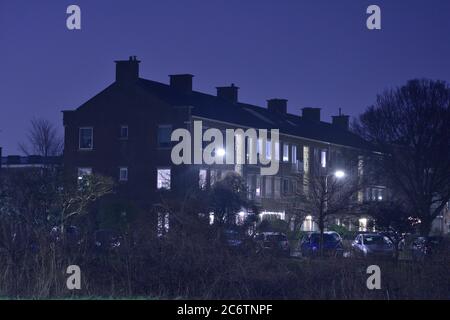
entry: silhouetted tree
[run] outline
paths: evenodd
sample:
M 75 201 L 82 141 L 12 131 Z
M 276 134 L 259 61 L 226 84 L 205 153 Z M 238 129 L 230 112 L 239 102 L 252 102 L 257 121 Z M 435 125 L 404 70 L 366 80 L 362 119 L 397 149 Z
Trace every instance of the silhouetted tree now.
M 428 235 L 432 222 L 441 211 L 450 198 L 450 89 L 446 82 L 427 80 L 411 80 L 405 86 L 387 91 L 377 97 L 376 104 L 368 108 L 354 125 L 355 131 L 374 144 L 384 155 L 381 162 L 379 174 L 384 176 L 389 180 L 391 188 L 398 190 L 400 196 L 407 201 L 412 210 L 411 215 L 420 219 L 420 231 L 422 235 Z
M 353 213 L 359 205 L 356 200 L 356 196 L 361 187 L 361 183 L 360 179 L 357 175 L 346 172 L 344 177 L 337 178 L 335 175 L 335 170 L 328 169 L 320 173 L 311 173 L 304 176 L 299 174 L 298 178 L 300 187 L 295 191 L 294 200 L 297 205 L 294 211 L 299 218 L 311 215 L 318 225 L 320 233 L 320 254 L 323 255 L 323 242 L 325 225 L 329 217 L 335 217 L 338 215 L 345 215 Z
M 112 178 L 100 175 L 87 175 L 80 179 L 78 185 L 71 188 L 67 186 L 63 189 L 58 188 L 59 193 L 56 198 L 59 200 L 60 216 L 60 222 L 62 230 L 69 220 L 83 215 L 89 212 L 89 209 L 91 205 L 101 198 L 109 194 L 113 193 L 114 183 Z
M 22 152 L 26 155 L 39 155 L 45 157 L 52 156 L 56 156 L 61 154 L 63 150 L 63 139 L 60 137 L 56 128 L 51 122 L 45 119 L 33 119 L 31 121 L 27 136 L 27 143 L 19 143 L 19 147 Z
M 232 225 L 236 224 L 237 214 L 244 208 L 251 208 L 251 203 L 247 198 L 247 188 L 244 181 L 240 175 L 233 173 L 228 173 L 223 179 L 216 182 L 210 190 L 209 199 L 210 212 L 214 212 L 214 222 L 220 225 Z

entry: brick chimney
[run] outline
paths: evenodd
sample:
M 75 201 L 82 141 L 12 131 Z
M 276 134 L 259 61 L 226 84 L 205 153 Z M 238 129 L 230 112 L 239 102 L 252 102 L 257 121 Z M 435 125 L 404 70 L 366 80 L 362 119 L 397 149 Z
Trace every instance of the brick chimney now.
M 192 81 L 193 75 L 189 74 L 176 74 L 174 75 L 169 75 L 170 79 L 170 85 L 172 88 L 181 92 L 188 93 L 192 92 Z
M 238 91 L 239 87 L 236 87 L 234 83 L 232 83 L 231 86 L 225 87 L 217 87 L 217 97 L 232 103 L 237 103 L 238 101 Z
M 341 112 L 341 108 L 339 108 L 339 114 L 336 116 L 332 116 L 332 124 L 335 126 L 345 130 L 349 130 L 349 116 L 347 115 L 343 115 Z
M 140 62 L 141 61 L 137 60 L 136 56 L 131 56 L 130 55 L 129 60 L 125 60 L 115 61 L 116 65 L 116 82 L 121 83 L 132 83 L 138 80 L 139 78 L 139 64 Z
M 302 109 L 302 118 L 306 120 L 316 122 L 320 122 L 320 108 L 316 108 L 307 107 L 303 108 Z
M 267 107 L 269 111 L 281 114 L 286 114 L 287 112 L 287 99 L 283 99 L 273 98 L 275 99 L 271 99 L 267 100 Z

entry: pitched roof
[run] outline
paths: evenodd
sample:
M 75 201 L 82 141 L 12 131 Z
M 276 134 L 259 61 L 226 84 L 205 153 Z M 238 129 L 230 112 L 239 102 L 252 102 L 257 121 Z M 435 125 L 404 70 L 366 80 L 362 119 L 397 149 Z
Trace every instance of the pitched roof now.
M 279 129 L 281 134 L 285 134 L 328 143 L 352 147 L 362 149 L 373 149 L 369 143 L 357 135 L 347 130 L 342 129 L 326 122 L 317 122 L 306 120 L 299 116 L 291 114 L 282 114 L 270 111 L 266 108 L 254 105 L 242 103 L 232 103 L 216 96 L 195 91 L 187 93 L 181 92 L 173 88 L 169 85 L 154 81 L 139 78 L 138 85 L 146 91 L 152 94 L 171 105 L 188 106 L 192 106 L 192 115 L 209 119 L 257 129 Z

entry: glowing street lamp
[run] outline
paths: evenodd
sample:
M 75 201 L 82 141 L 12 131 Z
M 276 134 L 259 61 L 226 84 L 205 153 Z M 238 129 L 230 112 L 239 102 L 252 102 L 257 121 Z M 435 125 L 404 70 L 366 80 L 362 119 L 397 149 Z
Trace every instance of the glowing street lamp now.
M 341 170 L 337 170 L 334 174 L 335 177 L 337 178 L 341 178 L 345 177 L 345 172 Z
M 225 154 L 225 150 L 223 148 L 219 148 L 217 151 L 217 155 L 221 157 L 223 157 Z
M 325 201 L 325 210 L 327 210 L 328 196 L 328 178 L 329 176 L 333 176 L 337 178 L 338 179 L 344 178 L 345 176 L 345 172 L 342 170 L 338 170 L 333 173 L 334 174 L 329 174 L 325 176 L 325 194 L 327 194 Z

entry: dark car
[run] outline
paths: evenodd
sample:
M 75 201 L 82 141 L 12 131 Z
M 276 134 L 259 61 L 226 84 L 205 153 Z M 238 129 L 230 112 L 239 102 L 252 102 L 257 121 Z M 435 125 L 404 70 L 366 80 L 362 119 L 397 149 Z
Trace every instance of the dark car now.
M 443 238 L 441 237 L 435 237 L 431 236 L 429 237 L 418 237 L 413 241 L 411 245 L 411 249 L 412 259 L 415 261 L 422 261 L 430 257 L 442 248 Z
M 255 234 L 255 241 L 257 245 L 257 252 L 269 252 L 274 254 L 278 254 L 286 256 L 290 256 L 290 247 L 289 242 L 285 234 L 278 232 L 263 232 Z
M 366 234 L 361 234 L 357 236 L 352 244 L 352 252 L 355 257 L 364 257 L 393 258 L 395 253 L 395 249 L 393 243 L 385 236 L 381 234 L 377 233 L 370 233 Z
M 228 247 L 233 248 L 238 248 L 242 246 L 244 242 L 241 235 L 240 234 L 237 230 L 228 229 L 223 232 L 225 243 Z
M 344 252 L 342 240 L 340 236 L 337 232 L 329 231 L 323 233 L 323 251 L 324 255 L 329 256 L 339 257 L 343 256 L 343 252 Z M 300 243 L 299 249 L 303 257 L 312 257 L 320 255 L 320 232 L 313 232 L 304 236 Z

